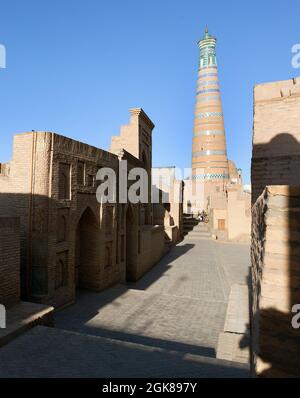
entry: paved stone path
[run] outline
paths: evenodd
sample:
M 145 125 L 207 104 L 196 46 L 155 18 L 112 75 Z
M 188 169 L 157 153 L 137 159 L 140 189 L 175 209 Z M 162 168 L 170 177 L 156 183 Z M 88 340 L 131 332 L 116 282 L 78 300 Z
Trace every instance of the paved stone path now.
M 14 342 L 0 349 L 0 377 L 18 377 L 25 378 L 29 377 L 58 378 L 111 378 L 144 377 L 158 378 L 189 377 L 193 378 L 206 377 L 247 377 L 248 373 L 244 366 L 230 362 L 208 357 L 176 351 L 164 350 L 164 349 L 99 337 L 80 334 L 57 329 L 38 326 L 15 340 Z
M 60 330 L 44 328 L 37 328 L 0 350 L 0 376 L 6 368 L 1 365 L 11 350 L 18 357 L 14 359 L 20 364 L 5 375 L 18 373 L 18 367 L 22 370 L 22 358 L 26 357 L 26 351 L 35 365 L 33 369 L 34 375 L 56 377 L 75 377 L 80 374 L 84 377 L 130 377 L 166 377 L 170 376 L 219 377 L 231 377 L 249 376 L 245 366 L 215 359 L 219 333 L 223 330 L 230 287 L 233 283 L 245 283 L 247 277 L 249 264 L 249 246 L 241 244 L 218 243 L 210 239 L 203 239 L 196 236 L 189 237 L 172 249 L 164 259 L 138 282 L 127 286 L 117 286 L 101 293 L 79 292 L 76 304 L 56 314 L 55 324 Z M 63 371 L 55 364 L 62 360 L 64 364 Z M 30 340 L 35 347 L 35 351 L 29 351 Z M 28 361 L 22 372 L 29 373 Z

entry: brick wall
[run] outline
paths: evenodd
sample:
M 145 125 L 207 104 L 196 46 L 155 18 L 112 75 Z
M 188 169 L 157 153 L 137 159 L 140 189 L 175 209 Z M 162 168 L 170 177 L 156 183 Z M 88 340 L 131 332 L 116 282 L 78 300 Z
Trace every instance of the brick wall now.
M 140 253 L 138 254 L 136 270 L 135 279 L 136 280 L 140 278 L 158 262 L 165 253 L 165 234 L 163 226 L 146 226 L 140 230 L 141 238 Z
M 30 196 L 32 180 L 31 181 L 32 163 L 32 155 L 34 146 L 33 133 L 26 133 L 14 136 L 13 147 L 13 157 L 10 163 L 10 171 L 9 176 L 6 181 L 0 180 L 0 215 L 11 216 L 16 216 L 20 218 L 20 252 L 21 292 L 26 293 L 27 277 L 28 242 L 28 232 L 30 220 L 30 204 L 31 196 Z M 27 299 L 26 294 L 22 294 L 22 298 Z
M 48 291 L 42 301 L 59 306 L 74 301 L 76 293 L 76 279 L 78 287 L 88 288 L 99 291 L 120 281 L 124 266 L 117 261 L 117 207 L 112 205 L 112 209 L 108 209 L 106 205 L 101 205 L 96 198 L 96 191 L 97 187 L 96 174 L 101 167 L 110 167 L 117 171 L 118 165 L 118 160 L 117 156 L 100 149 L 53 133 L 51 150 L 52 154 L 47 181 L 50 199 L 48 214 L 47 240 L 47 262 L 48 266 L 47 283 Z M 67 186 L 63 189 L 68 195 L 62 195 L 61 174 L 62 169 L 68 177 L 65 182 Z M 65 283 L 59 285 L 57 276 L 61 278 L 61 270 L 67 268 L 67 279 Z M 86 247 L 88 240 L 86 230 L 92 235 L 91 248 Z M 65 237 L 59 236 L 61 225 L 65 226 Z M 97 248 L 97 253 L 93 251 Z
M 253 372 L 263 376 L 271 377 L 300 376 L 300 330 L 292 328 L 292 306 L 300 303 L 300 271 L 299 267 L 300 255 L 300 188 L 293 188 L 289 186 L 268 186 L 252 208 L 252 246 L 251 250 L 252 264 L 252 284 L 253 288 L 252 297 L 251 327 L 252 333 L 252 362 Z
M 131 257 L 126 255 L 126 244 L 131 240 L 126 238 L 126 213 L 121 205 L 99 203 L 96 197 L 97 184 L 96 175 L 99 169 L 108 167 L 114 169 L 118 177 L 119 160 L 128 159 L 128 171 L 133 167 L 142 167 L 149 171 L 151 167 L 152 147 L 151 133 L 154 126 L 146 114 L 140 109 L 132 109 L 130 128 L 135 145 L 132 155 L 123 150 L 117 155 L 51 132 L 30 132 L 14 136 L 13 158 L 11 162 L 9 175 L 0 174 L 0 215 L 17 215 L 20 219 L 21 265 L 21 290 L 25 299 L 59 307 L 74 302 L 77 286 L 101 290 L 126 279 L 126 260 Z M 135 237 L 132 246 L 135 274 L 140 276 L 162 256 L 164 245 L 164 231 L 148 234 L 146 242 L 140 229 L 144 223 L 152 225 L 152 207 L 150 203 L 142 206 L 136 204 L 132 206 L 136 214 L 134 224 Z M 148 186 L 151 187 L 151 173 Z M 94 245 L 89 246 L 91 239 Z
M 7 306 L 11 306 L 17 303 L 20 298 L 20 249 L 19 226 L 19 219 L 16 218 L 0 217 L 0 304 L 3 304 Z
M 300 276 L 299 272 L 300 250 L 300 237 L 299 233 L 300 221 L 300 189 L 295 187 L 300 186 L 300 78 L 272 83 L 262 84 L 255 87 L 254 94 L 253 148 L 251 177 L 252 183 L 252 312 L 251 320 L 252 326 L 252 363 L 254 372 L 267 376 L 281 376 L 300 375 L 300 339 L 299 330 L 293 329 L 291 325 L 293 304 L 300 304 Z
M 252 175 L 252 203 L 254 203 L 267 185 L 279 185 L 277 184 L 299 185 L 300 177 L 300 119 L 299 115 L 300 103 L 300 78 L 285 81 L 263 84 L 256 86 L 254 90 L 254 113 L 253 136 Z
M 227 214 L 228 222 L 228 240 L 246 241 L 250 241 L 251 223 L 251 199 L 250 194 L 244 192 L 242 186 L 237 185 L 228 188 Z
M 105 206 L 101 206 L 96 199 L 96 185 L 94 179 L 99 167 L 111 167 L 117 170 L 118 164 L 118 157 L 108 152 L 50 132 L 31 132 L 14 136 L 13 158 L 9 177 L 0 175 L 0 215 L 16 215 L 20 217 L 21 243 L 21 275 L 23 298 L 29 300 L 59 306 L 72 302 L 75 297 L 74 273 L 76 264 L 76 232 L 80 218 L 85 210 L 89 208 L 94 212 L 97 224 L 100 230 L 98 243 L 100 255 L 93 281 L 97 291 L 120 281 L 121 265 L 116 262 L 116 231 L 114 219 L 110 223 L 106 223 L 111 232 L 106 234 L 106 224 L 102 222 Z M 61 198 L 59 194 L 60 172 L 60 164 L 68 165 L 71 177 L 68 181 L 70 194 L 69 198 Z M 93 176 L 93 184 L 79 184 L 77 177 L 77 167 L 80 162 L 84 164 L 86 177 Z M 109 267 L 105 267 L 104 253 L 108 245 L 112 253 Z M 63 276 L 67 271 L 67 277 Z

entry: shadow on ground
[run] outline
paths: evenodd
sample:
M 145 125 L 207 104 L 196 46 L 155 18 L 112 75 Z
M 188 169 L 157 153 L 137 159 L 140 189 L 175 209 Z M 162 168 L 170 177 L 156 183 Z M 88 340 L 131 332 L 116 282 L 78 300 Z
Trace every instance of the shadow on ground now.
M 166 256 L 160 260 L 160 262 L 138 281 L 134 283 L 128 283 L 128 287 L 132 289 L 141 290 L 145 290 L 159 279 L 160 279 L 162 275 L 166 273 L 171 267 L 171 263 L 175 261 L 178 258 L 184 255 L 196 245 L 187 243 L 187 244 L 180 245 L 174 246 Z
M 214 359 L 157 349 L 150 348 L 130 343 L 126 343 L 49 328 L 38 326 L 0 350 L 0 378 L 9 377 L 78 378 L 106 378 L 111 377 L 115 378 L 150 377 L 154 378 L 164 377 L 247 377 L 248 373 L 246 369 L 240 365 Z

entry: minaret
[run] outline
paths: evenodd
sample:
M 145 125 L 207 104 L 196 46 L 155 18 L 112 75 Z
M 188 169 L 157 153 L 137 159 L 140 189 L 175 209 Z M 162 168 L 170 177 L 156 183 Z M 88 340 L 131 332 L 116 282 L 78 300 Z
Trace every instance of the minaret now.
M 216 53 L 216 39 L 210 35 L 206 26 L 204 37 L 198 43 L 200 50 L 200 60 L 198 73 L 197 88 L 194 123 L 193 143 L 192 150 L 192 173 L 193 185 L 198 184 L 203 184 L 203 194 L 201 200 L 197 200 L 195 211 L 206 209 L 209 202 L 209 196 L 214 194 L 219 195 L 225 192 L 225 187 L 228 181 L 229 176 L 224 123 L 218 76 Z

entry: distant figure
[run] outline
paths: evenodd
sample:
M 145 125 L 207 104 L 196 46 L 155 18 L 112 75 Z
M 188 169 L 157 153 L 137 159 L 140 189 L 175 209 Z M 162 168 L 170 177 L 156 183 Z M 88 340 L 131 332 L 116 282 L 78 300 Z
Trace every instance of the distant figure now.
M 208 219 L 207 213 L 203 210 L 200 214 L 201 220 L 201 222 L 208 223 L 209 220 Z

